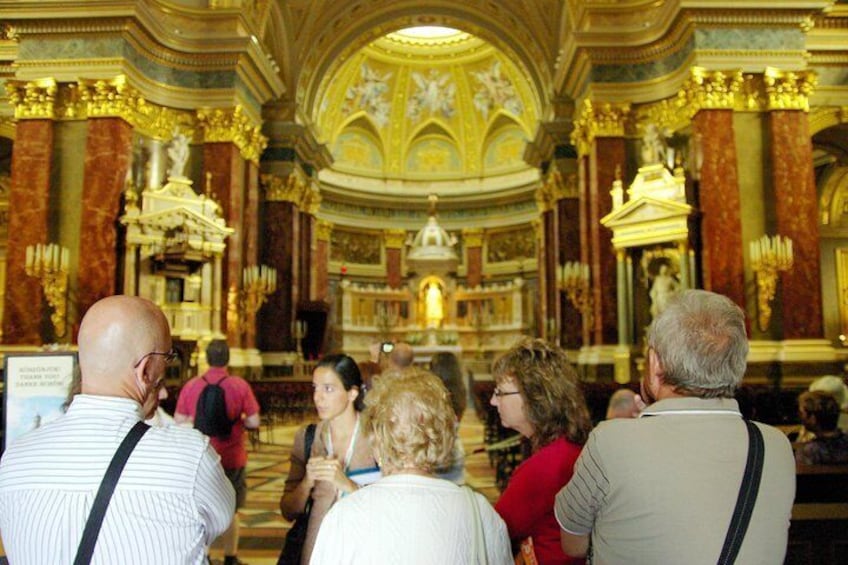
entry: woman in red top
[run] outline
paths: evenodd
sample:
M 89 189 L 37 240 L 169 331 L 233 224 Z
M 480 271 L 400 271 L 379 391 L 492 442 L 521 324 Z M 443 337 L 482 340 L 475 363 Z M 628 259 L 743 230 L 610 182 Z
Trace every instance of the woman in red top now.
M 495 362 L 493 371 L 496 387 L 490 403 L 498 409 L 502 425 L 517 431 L 531 442 L 533 453 L 513 473 L 495 508 L 505 521 L 515 552 L 526 538 L 531 536 L 538 564 L 543 565 L 584 563 L 582 559 L 573 559 L 563 553 L 560 544 L 560 530 L 553 509 L 555 495 L 572 477 L 574 464 L 591 429 L 591 420 L 576 373 L 563 350 L 538 339 L 527 339 L 516 345 Z

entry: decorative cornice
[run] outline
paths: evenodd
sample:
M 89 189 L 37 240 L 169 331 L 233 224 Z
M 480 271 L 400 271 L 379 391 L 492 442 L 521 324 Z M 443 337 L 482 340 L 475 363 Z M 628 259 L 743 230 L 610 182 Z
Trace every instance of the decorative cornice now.
M 30 81 L 6 80 L 6 91 L 11 104 L 14 108 L 14 115 L 16 119 L 55 119 L 56 113 L 58 86 L 55 80 L 51 78 L 45 78 L 40 80 Z
M 764 75 L 765 89 L 767 97 L 767 110 L 798 110 L 809 111 L 809 97 L 812 93 L 817 83 L 817 74 L 812 71 L 782 71 L 772 68 L 766 68 Z
M 406 230 L 398 229 L 386 229 L 383 233 L 386 248 L 401 249 L 404 247 L 407 238 L 407 234 Z
M 253 124 L 245 114 L 242 106 L 238 105 L 233 109 L 208 108 L 198 109 L 197 114 L 199 124 L 204 133 L 204 141 L 208 143 L 215 142 L 230 142 L 238 147 L 243 158 L 258 165 L 261 154 L 267 145 L 267 138 L 261 134 L 260 126 Z
M 480 228 L 466 228 L 461 231 L 463 243 L 465 248 L 474 247 L 482 247 L 484 240 L 484 230 Z
M 176 110 L 148 102 L 129 82 L 126 76 L 119 75 L 111 79 L 80 79 L 77 84 L 68 84 L 69 103 L 64 109 L 64 118 L 75 119 L 110 117 L 117 117 L 123 119 L 139 132 L 157 139 L 170 139 L 175 129 L 194 130 L 195 120 L 190 112 Z
M 314 227 L 316 240 L 329 242 L 332 234 L 334 223 L 324 220 L 317 220 Z
M 599 103 L 586 99 L 583 103 L 583 107 L 579 118 L 575 122 L 574 130 L 571 135 L 571 140 L 577 149 L 579 154 L 584 155 L 588 154 L 596 137 L 623 137 L 631 117 L 631 105 L 627 103 Z
M 575 172 L 564 176 L 557 167 L 553 167 L 541 187 L 536 191 L 536 201 L 541 213 L 555 208 L 560 200 L 564 198 L 578 198 L 577 179 Z

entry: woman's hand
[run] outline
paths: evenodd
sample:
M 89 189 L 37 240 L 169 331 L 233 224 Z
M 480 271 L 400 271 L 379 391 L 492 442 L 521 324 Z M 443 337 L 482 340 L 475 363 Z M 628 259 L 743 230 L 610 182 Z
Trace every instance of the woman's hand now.
M 312 457 L 307 464 L 307 476 L 315 481 L 322 480 L 332 483 L 338 490 L 349 493 L 357 490 L 358 486 L 346 476 L 341 463 L 338 459 L 325 457 Z

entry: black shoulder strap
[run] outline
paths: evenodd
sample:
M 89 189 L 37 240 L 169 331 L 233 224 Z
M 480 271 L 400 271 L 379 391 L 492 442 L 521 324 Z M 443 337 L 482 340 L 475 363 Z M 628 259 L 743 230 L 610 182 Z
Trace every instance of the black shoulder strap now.
M 312 445 L 313 444 L 317 425 L 313 423 L 308 425 L 305 432 L 304 453 L 304 462 L 308 462 L 310 456 Z
M 118 448 L 109 465 L 97 493 L 90 513 L 86 523 L 80 544 L 73 565 L 85 565 L 90 562 L 108 505 L 124 467 L 130 455 L 141 438 L 151 427 L 142 421 L 138 421 L 128 433 Z
M 719 565 L 728 565 L 734 563 L 742 544 L 755 504 L 762 474 L 764 455 L 764 443 L 761 431 L 752 421 L 745 420 L 749 438 L 748 456 L 742 482 L 730 526 L 727 533 L 722 551 L 718 561 Z

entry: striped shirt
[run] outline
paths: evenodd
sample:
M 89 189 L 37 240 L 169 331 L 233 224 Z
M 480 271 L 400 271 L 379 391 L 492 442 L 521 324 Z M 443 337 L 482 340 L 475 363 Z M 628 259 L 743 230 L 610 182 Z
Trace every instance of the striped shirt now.
M 86 395 L 77 395 L 65 415 L 19 439 L 9 447 L 0 462 L 0 531 L 9 561 L 15 565 L 72 564 L 97 490 L 117 447 L 130 429 L 142 417 L 140 405 L 131 399 Z M 173 426 L 149 429 L 130 456 L 109 504 L 92 559 L 92 564 L 205 564 L 205 547 L 227 528 L 234 514 L 234 493 L 207 438 L 195 430 Z

